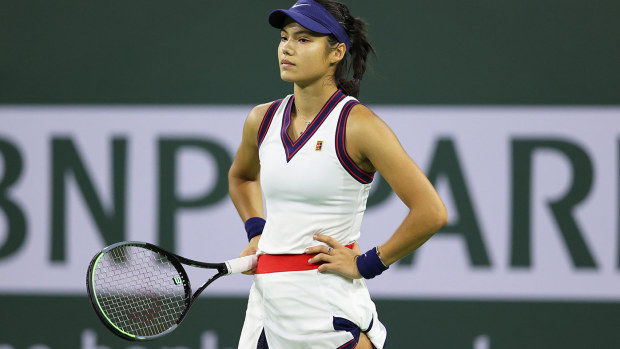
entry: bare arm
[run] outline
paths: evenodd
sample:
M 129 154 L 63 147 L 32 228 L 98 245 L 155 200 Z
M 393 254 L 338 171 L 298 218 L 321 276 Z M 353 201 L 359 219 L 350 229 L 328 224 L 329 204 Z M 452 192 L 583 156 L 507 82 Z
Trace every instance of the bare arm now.
M 379 254 L 385 265 L 390 265 L 415 250 L 425 242 L 436 232 L 448 223 L 447 210 L 435 189 L 421 170 L 405 151 L 391 129 L 369 109 L 359 104 L 354 110 L 350 116 L 347 135 L 349 142 L 347 146 L 352 157 L 367 170 L 376 169 L 386 180 L 394 191 L 409 209 L 407 216 L 390 238 L 378 247 Z
M 346 139 L 346 146 L 349 154 L 359 167 L 368 172 L 376 170 L 382 175 L 409 210 L 408 214 L 397 229 L 378 249 L 380 257 L 386 265 L 390 265 L 415 250 L 425 242 L 436 232 L 448 222 L 447 211 L 437 192 L 421 170 L 407 154 L 390 128 L 368 108 L 362 105 L 358 105 L 352 109 L 347 122 Z M 327 263 L 320 266 L 319 271 L 333 271 L 354 278 L 361 277 L 355 263 L 357 253 L 342 247 L 335 240 L 323 235 L 318 235 L 315 239 L 325 242 L 334 248 L 330 256 L 326 255 L 328 247 L 318 246 L 308 252 L 319 253 L 312 262 L 323 261 Z
M 263 203 L 259 179 L 260 171 L 260 164 L 259 160 L 257 139 L 258 131 L 264 115 L 270 104 L 264 104 L 256 107 L 250 112 L 245 122 L 241 142 L 228 175 L 229 185 L 229 194 L 241 218 L 244 222 L 251 217 L 263 217 Z M 240 255 L 243 256 L 256 253 L 260 235 L 253 238 L 250 243 Z

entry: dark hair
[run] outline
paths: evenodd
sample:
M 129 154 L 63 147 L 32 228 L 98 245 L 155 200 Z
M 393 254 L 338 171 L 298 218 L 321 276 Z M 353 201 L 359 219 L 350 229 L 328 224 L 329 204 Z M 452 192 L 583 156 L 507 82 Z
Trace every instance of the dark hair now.
M 353 17 L 350 12 L 347 6 L 337 1 L 331 0 L 314 0 L 326 9 L 341 24 L 348 34 L 352 44 L 344 58 L 339 62 L 335 72 L 335 79 L 337 87 L 341 89 L 348 95 L 355 97 L 359 97 L 362 78 L 366 70 L 367 57 L 369 53 L 375 54 L 375 50 L 370 43 L 366 34 L 366 23 L 363 19 Z M 338 40 L 331 34 L 328 36 L 330 44 L 334 45 L 338 44 Z M 348 55 L 352 61 L 349 63 Z M 353 76 L 349 80 L 349 75 Z

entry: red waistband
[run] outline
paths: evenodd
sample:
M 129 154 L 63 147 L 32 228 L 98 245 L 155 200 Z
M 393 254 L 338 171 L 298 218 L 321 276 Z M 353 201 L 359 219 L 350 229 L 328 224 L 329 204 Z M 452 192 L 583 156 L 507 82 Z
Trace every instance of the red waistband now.
M 255 274 L 262 274 L 280 272 L 313 270 L 318 268 L 321 263 L 315 264 L 311 264 L 307 261 L 316 255 L 314 254 L 288 254 L 278 255 L 262 254 L 258 256 L 258 262 Z M 346 248 L 352 249 L 354 245 L 353 243 L 345 246 Z

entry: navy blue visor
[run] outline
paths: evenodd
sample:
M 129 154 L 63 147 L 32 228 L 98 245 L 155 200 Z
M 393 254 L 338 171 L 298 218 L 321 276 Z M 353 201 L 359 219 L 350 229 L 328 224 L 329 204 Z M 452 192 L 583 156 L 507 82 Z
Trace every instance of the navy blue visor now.
M 311 0 L 299 0 L 289 9 L 280 9 L 272 11 L 269 15 L 268 20 L 271 26 L 282 30 L 287 17 L 289 17 L 295 22 L 311 31 L 322 34 L 333 34 L 340 43 L 345 43 L 348 52 L 351 46 L 351 41 L 345 30 L 335 18 L 328 11 L 315 1 Z

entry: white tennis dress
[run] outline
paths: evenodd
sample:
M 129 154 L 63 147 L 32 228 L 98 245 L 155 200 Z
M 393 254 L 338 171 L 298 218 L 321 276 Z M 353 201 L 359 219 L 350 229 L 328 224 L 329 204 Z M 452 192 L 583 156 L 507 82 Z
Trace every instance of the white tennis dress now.
M 273 103 L 267 112 L 259 129 L 258 140 L 261 170 L 260 177 L 266 204 L 266 224 L 258 245 L 260 253 L 273 255 L 290 254 L 303 254 L 306 248 L 319 244 L 312 236 L 316 233 L 327 234 L 345 245 L 356 241 L 360 235 L 360 227 L 373 176 L 359 169 L 345 151 L 345 126 L 350 110 L 360 102 L 338 90 L 328 101 L 300 138 L 293 142 L 286 131 L 290 125 L 294 96 L 290 95 Z M 246 317 L 239 344 L 239 349 L 256 349 L 355 348 L 360 331 L 366 332 L 376 348 L 383 349 L 387 336 L 386 329 L 378 319 L 376 310 L 363 280 L 352 280 L 333 273 L 322 274 L 315 270 L 256 273 L 250 293 Z

